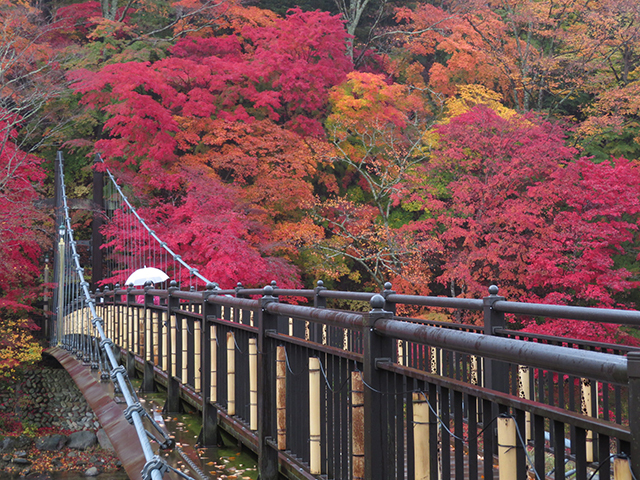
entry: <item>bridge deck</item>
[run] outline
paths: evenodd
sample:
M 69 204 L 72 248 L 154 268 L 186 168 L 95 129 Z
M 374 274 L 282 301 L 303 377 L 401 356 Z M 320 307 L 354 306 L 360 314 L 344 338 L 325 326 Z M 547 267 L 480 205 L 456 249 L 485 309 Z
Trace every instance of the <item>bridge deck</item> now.
M 142 480 L 141 473 L 145 463 L 145 458 L 134 427 L 128 423 L 123 414 L 123 406 L 114 402 L 109 386 L 103 384 L 89 368 L 67 351 L 58 347 L 54 347 L 44 351 L 56 358 L 71 376 L 98 418 L 101 424 L 114 447 L 117 455 L 122 463 L 127 474 L 131 480 Z

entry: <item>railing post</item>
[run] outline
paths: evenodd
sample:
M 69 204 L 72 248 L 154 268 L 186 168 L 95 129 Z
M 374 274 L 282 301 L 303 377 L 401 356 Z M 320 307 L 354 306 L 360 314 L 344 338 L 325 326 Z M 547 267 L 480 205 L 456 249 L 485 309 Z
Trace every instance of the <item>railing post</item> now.
M 630 451 L 627 453 L 623 447 L 621 452 L 630 455 L 631 469 L 637 479 L 640 474 L 640 352 L 636 351 L 630 351 L 627 355 L 628 387 L 628 396 L 629 410 L 628 414 L 631 439 Z
M 392 285 L 389 281 L 384 284 L 384 290 L 381 294 L 385 301 L 383 309 L 384 311 L 393 313 L 395 316 L 396 310 L 396 303 L 388 301 L 388 296 L 397 293 L 392 289 Z
M 316 343 L 322 343 L 323 331 L 326 332 L 326 326 L 314 322 L 309 324 L 309 340 Z M 327 290 L 322 280 L 318 280 L 316 289 L 315 287 L 314 304 L 314 308 L 326 308 L 327 303 L 326 298 L 319 295 L 322 290 Z
M 153 304 L 153 297 L 148 293 L 152 286 L 152 282 L 146 282 L 144 288 L 145 319 L 144 350 L 144 366 L 142 388 L 142 392 L 147 393 L 152 393 L 155 391 L 154 374 L 152 330 L 153 326 L 153 317 L 151 307 Z
M 229 320 L 233 321 L 237 323 L 242 323 L 241 318 L 242 314 L 242 310 L 235 307 L 231 309 L 231 317 Z M 244 288 L 241 282 L 238 282 L 234 289 L 236 298 L 244 298 L 241 291 Z
M 320 291 L 328 290 L 327 289 L 324 285 L 322 280 L 318 280 L 317 283 L 317 287 L 315 288 L 314 303 L 314 307 L 317 308 L 326 308 L 326 298 L 319 296 Z
M 396 303 L 388 301 L 388 296 L 397 293 L 392 289 L 392 285 L 389 281 L 384 284 L 384 289 L 381 293 L 385 300 L 383 310 L 396 314 Z M 396 340 L 396 360 L 399 365 L 407 365 L 405 342 L 402 340 Z
M 267 285 L 264 289 L 264 295 L 261 300 L 261 309 L 258 314 L 258 468 L 260 480 L 278 480 L 278 451 L 272 446 L 275 427 L 273 420 L 275 408 L 273 401 L 276 382 L 276 342 L 267 336 L 267 332 L 275 332 L 277 328 L 277 315 L 270 314 L 266 309 L 269 304 L 278 301 L 272 296 L 273 288 Z
M 167 371 L 168 384 L 167 385 L 167 397 L 165 405 L 163 409 L 164 413 L 181 413 L 180 398 L 180 381 L 175 374 L 175 367 L 173 363 L 177 357 L 176 356 L 174 350 L 176 347 L 176 331 L 172 328 L 176 326 L 172 323 L 173 310 L 179 308 L 179 299 L 174 294 L 178 289 L 176 280 L 172 280 L 168 289 L 167 319 L 168 325 L 167 343 L 169 364 Z
M 290 332 L 289 319 L 288 317 L 278 316 L 277 327 L 277 332 L 288 335 L 293 334 Z M 269 283 L 273 290 L 272 296 L 279 302 L 279 298 L 277 282 L 273 280 Z
M 221 308 L 219 305 L 208 303 L 208 297 L 215 295 L 215 284 L 209 283 L 203 293 L 201 349 L 201 381 L 202 387 L 201 394 L 203 403 L 202 406 L 202 428 L 198 440 L 199 445 L 204 447 L 213 446 L 219 444 L 218 439 L 219 434 L 217 423 L 217 408 L 212 402 L 215 400 L 211 398 L 211 377 L 210 373 L 212 361 L 211 340 L 211 329 L 209 324 L 209 320 L 220 318 Z
M 92 279 L 91 277 L 92 288 L 97 288 L 98 282 L 104 278 L 103 271 L 103 253 L 101 248 L 103 241 L 101 230 L 104 221 L 103 217 L 104 211 L 104 197 L 103 193 L 104 179 L 104 173 L 96 169 L 94 166 L 101 162 L 98 154 L 94 158 L 93 181 L 93 206 L 92 233 L 91 249 L 92 265 Z
M 132 304 L 135 303 L 135 296 L 132 294 L 133 286 L 129 285 L 127 288 L 127 316 L 130 320 L 127 324 L 128 328 L 125 333 L 127 340 L 127 347 L 126 368 L 127 374 L 130 379 L 136 378 L 136 371 L 134 347 L 135 343 L 135 339 L 133 333 L 133 316 L 131 312 Z
M 394 349 L 395 343 L 393 339 L 382 337 L 375 332 L 375 323 L 381 319 L 389 319 L 393 318 L 393 313 L 383 311 L 385 301 L 383 296 L 377 294 L 371 298 L 370 303 L 372 310 L 365 316 L 363 330 L 364 351 L 363 374 L 365 387 L 364 392 L 364 429 L 366 433 L 364 442 L 365 466 L 365 478 L 369 479 L 380 478 L 390 478 L 392 474 L 390 470 L 393 460 L 388 464 L 388 459 L 394 458 L 395 454 L 392 444 L 387 439 L 392 426 L 393 419 L 385 409 L 382 396 L 379 392 L 383 390 L 382 373 L 377 367 L 377 362 L 391 362 L 394 358 Z
M 484 363 L 485 387 L 500 392 L 509 393 L 509 375 L 508 366 L 505 362 L 489 359 L 485 359 Z M 483 299 L 484 307 L 484 331 L 485 335 L 493 335 L 496 329 L 505 327 L 505 322 L 504 313 L 493 310 L 493 304 L 498 301 L 505 300 L 505 298 L 497 295 L 498 291 L 498 287 L 492 284 L 489 288 L 489 296 Z

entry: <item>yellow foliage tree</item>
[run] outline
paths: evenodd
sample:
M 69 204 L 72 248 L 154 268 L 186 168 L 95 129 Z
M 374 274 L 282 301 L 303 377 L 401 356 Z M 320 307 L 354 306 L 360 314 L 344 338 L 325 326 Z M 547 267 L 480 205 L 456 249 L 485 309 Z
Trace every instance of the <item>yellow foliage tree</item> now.
M 0 378 L 13 378 L 17 369 L 21 366 L 32 364 L 41 359 L 42 348 L 40 344 L 36 341 L 31 332 L 35 325 L 30 320 L 24 319 L 11 320 L 5 319 L 0 319 Z

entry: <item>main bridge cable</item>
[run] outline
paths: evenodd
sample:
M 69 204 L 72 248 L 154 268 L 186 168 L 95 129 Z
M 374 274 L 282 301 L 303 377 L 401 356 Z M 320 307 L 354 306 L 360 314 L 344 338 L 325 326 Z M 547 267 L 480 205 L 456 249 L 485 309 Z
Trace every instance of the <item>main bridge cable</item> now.
M 75 270 L 80 280 L 79 285 L 82 289 L 84 298 L 88 305 L 91 312 L 92 323 L 101 338 L 100 347 L 104 350 L 110 365 L 111 376 L 120 388 L 121 393 L 127 404 L 125 414 L 130 423 L 134 425 L 146 462 L 142 472 L 143 480 L 162 480 L 165 472 L 172 468 L 160 457 L 154 454 L 141 418 L 147 413 L 141 414 L 138 408 L 140 404 L 130 390 L 126 378 L 126 371 L 120 367 L 115 357 L 113 341 L 106 336 L 104 329 L 104 320 L 97 315 L 95 300 L 91 296 L 89 285 L 85 280 L 83 275 L 84 271 L 81 266 L 74 239 L 65 190 L 62 153 L 58 152 L 58 162 L 60 171 L 61 193 L 64 211 L 64 221 L 66 228 L 64 235 L 68 238 L 72 253 L 71 257 L 75 266 Z M 62 338 L 57 338 L 58 345 L 62 345 Z M 65 316 L 61 316 L 56 322 L 61 322 Z M 59 311 L 64 313 L 64 309 L 60 307 Z M 57 288 L 64 288 L 64 285 Z
M 214 290 L 219 288 L 218 284 L 211 281 L 199 273 L 199 271 L 184 261 L 181 257 L 168 247 L 166 242 L 162 241 L 157 235 L 147 224 L 127 198 L 116 181 L 109 169 L 105 165 L 105 171 L 122 200 L 127 206 L 131 212 L 137 219 L 140 224 L 145 228 L 147 232 L 157 243 L 164 251 L 172 257 L 173 261 L 178 263 L 189 271 L 190 277 L 196 277 L 203 281 L 206 285 L 210 283 L 214 284 Z M 100 162 L 104 164 L 104 161 L 99 153 L 95 156 Z

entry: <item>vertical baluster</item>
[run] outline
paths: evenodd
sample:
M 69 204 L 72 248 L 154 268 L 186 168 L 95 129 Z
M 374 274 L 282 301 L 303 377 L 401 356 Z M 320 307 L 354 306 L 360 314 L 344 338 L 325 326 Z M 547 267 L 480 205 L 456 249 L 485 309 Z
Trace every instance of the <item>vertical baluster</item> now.
M 431 467 L 430 446 L 430 414 L 427 401 L 424 393 L 412 393 L 413 407 L 413 430 L 414 452 L 414 468 L 416 480 L 429 480 Z
M 227 332 L 227 405 L 227 413 L 230 415 L 236 415 L 235 394 L 235 341 L 233 332 Z
M 310 472 L 313 474 L 321 474 L 321 453 L 320 442 L 321 438 L 320 425 L 320 366 L 318 357 L 309 357 L 309 405 L 310 413 L 309 417 L 310 433 Z
M 197 320 L 193 322 L 194 336 L 194 354 L 193 363 L 195 367 L 194 370 L 194 388 L 196 392 L 201 392 L 201 349 L 202 335 L 201 337 L 203 321 L 202 320 L 198 321 Z
M 352 422 L 351 432 L 352 442 L 352 476 L 353 480 L 365 480 L 364 441 L 365 434 L 364 427 L 364 386 L 362 380 L 361 372 L 351 372 L 351 400 Z
M 257 338 L 249 338 L 249 373 L 250 395 L 250 429 L 256 431 L 258 426 L 257 413 L 257 371 Z
M 286 419 L 287 415 L 286 408 L 286 359 L 285 346 L 277 346 L 276 369 L 276 401 L 277 423 L 277 434 L 278 450 L 286 450 L 287 441 L 286 430 Z
M 498 446 L 499 480 L 512 480 L 517 478 L 516 447 L 516 431 L 515 420 L 510 416 L 501 416 L 497 418 Z

